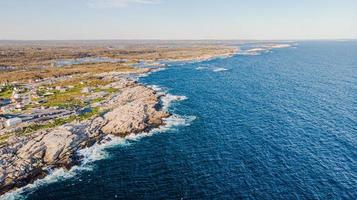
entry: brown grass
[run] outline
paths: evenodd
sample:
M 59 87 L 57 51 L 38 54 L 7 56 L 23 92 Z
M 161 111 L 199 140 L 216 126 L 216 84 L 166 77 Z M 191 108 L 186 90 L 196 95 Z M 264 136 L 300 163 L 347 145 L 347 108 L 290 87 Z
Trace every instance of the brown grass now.
M 31 79 L 40 79 L 52 77 L 58 77 L 72 75 L 88 73 L 96 74 L 106 72 L 113 72 L 111 71 L 120 72 L 124 72 L 131 73 L 136 72 L 135 68 L 124 64 L 114 63 L 100 63 L 98 64 L 87 64 L 77 65 L 65 67 L 49 67 L 45 69 L 39 69 L 23 70 L 7 72 L 0 72 L 0 83 L 17 81 L 18 82 L 26 82 Z

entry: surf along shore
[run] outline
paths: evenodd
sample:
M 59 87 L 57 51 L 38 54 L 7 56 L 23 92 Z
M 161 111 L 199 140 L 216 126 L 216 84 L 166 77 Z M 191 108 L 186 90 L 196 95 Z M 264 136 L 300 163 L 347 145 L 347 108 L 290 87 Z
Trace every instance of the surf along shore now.
M 4 123 L 0 128 L 0 195 L 33 182 L 46 176 L 55 169 L 63 168 L 69 170 L 74 166 L 81 163 L 82 158 L 78 151 L 94 145 L 109 142 L 113 136 L 124 137 L 130 134 L 137 134 L 149 131 L 160 126 L 165 125 L 165 121 L 171 114 L 162 107 L 161 100 L 165 95 L 135 81 L 136 77 L 150 72 L 164 66 L 158 63 L 163 60 L 180 61 L 209 59 L 219 56 L 229 56 L 236 52 L 235 48 L 220 46 L 199 46 L 195 45 L 182 47 L 147 44 L 145 48 L 134 45 L 120 46 L 114 46 L 106 44 L 26 44 L 10 46 L 6 44 L 0 45 L 0 66 L 7 66 L 0 73 L 1 87 L 0 96 L 3 101 L 9 100 L 6 106 L 2 106 L 0 117 Z M 133 66 L 144 61 L 150 68 L 141 68 Z

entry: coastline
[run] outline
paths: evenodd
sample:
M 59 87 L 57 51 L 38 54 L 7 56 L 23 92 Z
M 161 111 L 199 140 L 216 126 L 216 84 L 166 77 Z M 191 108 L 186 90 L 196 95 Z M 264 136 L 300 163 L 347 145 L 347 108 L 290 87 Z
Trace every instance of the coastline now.
M 171 115 L 159 109 L 159 102 L 161 97 L 156 95 L 155 91 L 136 82 L 127 80 L 121 80 L 116 82 L 117 86 L 122 89 L 121 94 L 115 96 L 102 106 L 109 110 L 109 111 L 91 119 L 81 122 L 77 122 L 66 124 L 62 126 L 47 130 L 42 130 L 34 133 L 29 136 L 14 137 L 10 138 L 8 144 L 0 148 L 2 167 L 0 172 L 1 176 L 1 185 L 0 190 L 2 194 L 14 189 L 22 187 L 38 179 L 46 176 L 51 170 L 59 168 L 64 168 L 68 170 L 75 165 L 80 163 L 81 157 L 77 154 L 78 150 L 86 148 L 98 143 L 102 143 L 111 139 L 106 135 L 114 135 L 123 137 L 132 133 L 137 134 L 141 132 L 147 132 L 164 124 L 163 119 Z
M 154 129 L 158 129 L 166 125 L 166 121 L 172 114 L 167 112 L 165 106 L 159 104 L 167 94 L 160 92 L 150 87 L 127 78 L 123 78 L 120 73 L 112 73 L 108 72 L 99 75 L 108 78 L 113 78 L 117 81 L 105 87 L 116 88 L 122 91 L 109 99 L 101 106 L 106 108 L 108 111 L 98 116 L 82 122 L 76 122 L 63 125 L 52 129 L 39 131 L 29 136 L 14 137 L 9 139 L 9 144 L 0 148 L 1 155 L 0 159 L 2 167 L 0 173 L 0 194 L 3 195 L 28 185 L 49 175 L 54 170 L 63 169 L 67 171 L 71 170 L 74 166 L 80 165 L 83 161 L 83 157 L 78 152 L 82 150 L 97 144 L 104 144 L 112 141 L 112 135 L 122 138 L 129 137 L 134 137 L 139 134 L 147 134 Z M 219 57 L 225 57 L 234 55 L 234 53 L 226 54 L 219 55 L 207 55 L 189 59 L 176 60 L 181 62 L 209 60 Z M 144 68 L 133 76 L 137 77 L 152 73 L 155 69 Z

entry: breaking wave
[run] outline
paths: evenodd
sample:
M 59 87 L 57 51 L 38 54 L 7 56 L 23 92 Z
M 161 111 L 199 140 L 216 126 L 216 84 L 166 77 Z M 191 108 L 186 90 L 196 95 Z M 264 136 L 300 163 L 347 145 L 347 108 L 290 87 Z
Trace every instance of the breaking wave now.
M 156 91 L 161 97 L 162 107 L 163 110 L 167 111 L 173 102 L 176 102 L 185 100 L 189 99 L 186 96 L 174 95 L 167 93 L 166 89 L 163 88 L 159 86 L 155 85 L 148 86 Z
M 123 138 L 108 135 L 104 143 L 100 144 L 96 144 L 88 148 L 82 149 L 77 152 L 83 158 L 80 165 L 74 166 L 68 171 L 62 168 L 53 170 L 43 179 L 39 179 L 34 182 L 23 187 L 13 191 L 9 193 L 7 193 L 0 197 L 1 200 L 6 200 L 25 199 L 27 194 L 29 194 L 37 188 L 46 185 L 71 178 L 75 177 L 79 172 L 84 171 L 89 171 L 93 170 L 93 164 L 95 161 L 105 159 L 109 157 L 109 154 L 105 150 L 110 147 L 121 145 L 128 145 L 129 143 Z
M 106 150 L 108 148 L 120 145 L 129 145 L 129 143 L 123 138 L 112 136 L 107 136 L 103 143 L 94 145 L 88 148 L 83 149 L 78 151 L 78 154 L 82 157 L 81 164 L 77 166 L 73 166 L 69 171 L 62 168 L 56 169 L 51 171 L 47 176 L 42 179 L 38 179 L 33 183 L 29 184 L 24 187 L 20 188 L 9 193 L 7 193 L 0 197 L 1 200 L 10 200 L 25 199 L 27 194 L 31 194 L 35 189 L 40 187 L 46 185 L 60 181 L 61 181 L 75 177 L 79 172 L 84 171 L 91 171 L 93 168 L 93 163 L 96 161 L 108 158 L 110 156 Z
M 131 134 L 125 137 L 126 140 L 133 141 L 137 141 L 142 138 L 154 135 L 154 134 L 161 133 L 171 130 L 175 127 L 185 126 L 189 126 L 196 118 L 195 116 L 187 116 L 173 115 L 163 120 L 165 125 L 162 126 L 154 129 L 149 132 L 145 132 L 140 134 Z
M 229 69 L 223 68 L 215 68 L 214 70 L 213 68 L 213 72 L 221 72 L 226 71 Z

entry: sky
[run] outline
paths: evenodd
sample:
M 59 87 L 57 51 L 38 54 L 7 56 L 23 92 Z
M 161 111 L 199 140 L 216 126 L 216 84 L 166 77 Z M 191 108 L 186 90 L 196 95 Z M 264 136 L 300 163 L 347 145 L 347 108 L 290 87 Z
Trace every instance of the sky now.
M 159 39 L 163 40 L 176 39 L 180 40 L 193 39 L 199 39 L 203 40 L 210 39 L 226 40 L 251 39 L 261 40 L 314 39 L 357 39 L 357 0 L 0 0 L 0 40 L 78 40 L 133 39 Z

